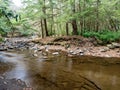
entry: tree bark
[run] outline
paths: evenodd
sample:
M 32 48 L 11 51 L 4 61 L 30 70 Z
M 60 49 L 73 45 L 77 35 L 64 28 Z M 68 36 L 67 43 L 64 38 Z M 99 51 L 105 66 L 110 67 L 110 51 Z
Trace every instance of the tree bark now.
M 47 26 L 47 21 L 48 20 L 44 19 L 44 24 L 46 36 L 49 36 Z
M 67 22 L 66 24 L 66 35 L 68 36 L 69 35 L 68 24 Z
M 51 20 L 53 20 L 49 23 L 51 23 L 51 33 L 50 31 L 51 35 L 53 35 L 53 31 L 54 21 L 53 13 L 54 15 L 53 6 L 53 1 L 52 0 L 48 0 L 50 1 L 50 7 L 52 14 Z
M 78 35 L 77 27 L 77 23 L 76 20 L 72 20 L 72 25 L 73 31 L 73 35 Z
M 73 34 L 74 35 L 78 35 L 78 31 L 76 19 L 74 18 L 72 21 Z M 73 14 L 76 12 L 75 7 L 75 0 L 74 1 L 72 4 L 72 10 Z
M 100 1 L 98 0 L 97 0 L 97 4 L 96 17 L 96 30 L 98 33 L 99 29 L 99 5 Z
M 44 32 L 42 20 L 41 21 L 41 35 L 43 39 L 44 37 Z
M 43 22 L 44 20 L 44 24 L 46 36 L 49 36 L 48 32 L 47 23 L 46 17 L 44 17 Z M 45 16 L 46 16 L 46 9 L 45 4 L 45 0 L 44 0 L 44 4 L 43 9 L 42 9 Z

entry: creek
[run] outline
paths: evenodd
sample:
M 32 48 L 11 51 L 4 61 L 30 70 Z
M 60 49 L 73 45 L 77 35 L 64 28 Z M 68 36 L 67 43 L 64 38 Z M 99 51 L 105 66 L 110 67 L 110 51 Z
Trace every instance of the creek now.
M 1 70 L 0 74 L 6 74 L 4 75 L 8 78 L 17 78 L 23 80 L 27 83 L 27 85 L 31 87 L 35 90 L 98 90 L 95 88 L 100 88 L 103 90 L 120 90 L 120 65 L 118 64 L 100 64 L 96 63 L 84 62 L 84 60 L 88 59 L 88 61 L 92 59 L 93 60 L 94 58 L 94 61 L 103 59 L 107 59 L 109 60 L 111 58 L 103 58 L 87 56 L 74 57 L 70 57 L 66 56 L 62 51 L 59 55 L 47 54 L 45 57 L 41 52 L 38 57 L 34 57 L 32 54 L 32 51 L 15 51 L 11 52 L 0 52 L 0 62 L 7 63 L 11 63 L 10 65 L 12 64 L 12 68 L 11 66 L 9 66 L 7 71 L 6 69 Z M 1 68 L 3 66 L 1 65 L 0 65 Z M 113 60 L 116 59 L 115 57 Z M 89 89 L 92 88 L 94 89 Z

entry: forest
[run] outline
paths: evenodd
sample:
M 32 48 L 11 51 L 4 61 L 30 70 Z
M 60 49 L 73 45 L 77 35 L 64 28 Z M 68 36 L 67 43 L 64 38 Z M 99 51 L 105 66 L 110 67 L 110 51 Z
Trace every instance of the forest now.
M 14 34 L 14 32 L 18 32 L 23 36 L 27 36 L 35 34 L 43 38 L 49 36 L 53 36 L 76 35 L 80 35 L 86 37 L 94 37 L 103 41 L 108 42 L 115 41 L 119 39 L 120 37 L 120 1 L 118 0 L 56 0 L 28 0 L 22 0 L 22 6 L 16 10 L 13 2 L 9 0 L 3 1 L 5 0 L 0 0 L 1 5 L 0 6 L 0 30 L 1 36 L 7 36 L 8 33 Z
M 120 28 L 120 0 L 0 0 L 0 90 L 120 90 Z

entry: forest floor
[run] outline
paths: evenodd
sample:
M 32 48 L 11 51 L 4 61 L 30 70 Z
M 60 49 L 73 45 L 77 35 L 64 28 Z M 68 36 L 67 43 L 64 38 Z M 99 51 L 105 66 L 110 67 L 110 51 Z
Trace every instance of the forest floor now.
M 97 44 L 101 41 L 98 41 L 94 38 L 86 38 L 79 36 L 66 36 L 62 37 L 56 37 L 58 38 L 52 37 L 47 37 L 43 39 L 41 39 L 37 38 L 32 41 L 36 43 L 40 43 L 44 46 L 40 46 L 38 47 L 42 49 L 46 48 L 45 45 L 47 46 L 47 49 L 54 50 L 59 50 L 63 51 L 68 52 L 68 56 L 77 55 L 87 55 L 101 57 L 120 57 L 120 43 L 113 42 L 110 44 L 105 45 L 101 45 Z

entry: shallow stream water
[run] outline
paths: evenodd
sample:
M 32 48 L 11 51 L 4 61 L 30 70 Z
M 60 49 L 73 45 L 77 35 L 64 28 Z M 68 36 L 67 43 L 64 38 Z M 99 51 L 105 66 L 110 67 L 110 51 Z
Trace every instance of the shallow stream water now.
M 89 84 L 88 80 L 89 81 L 93 83 L 103 90 L 120 90 L 120 65 L 118 64 L 104 64 L 85 62 L 83 61 L 86 60 L 91 61 L 91 59 L 97 60 L 108 59 L 109 61 L 109 58 L 103 58 L 86 56 L 76 57 L 71 57 L 71 58 L 67 56 L 63 53 L 62 52 L 58 55 L 55 55 L 49 54 L 46 56 L 45 57 L 42 53 L 38 55 L 40 56 L 38 57 L 33 57 L 32 52 L 33 51 L 16 51 L 14 52 L 0 52 L 0 62 L 8 63 L 8 62 L 13 64 L 13 67 L 9 67 L 9 69 L 4 71 L 0 72 L 0 74 L 6 74 L 4 75 L 8 78 L 16 78 L 24 80 L 27 84 L 27 85 L 31 87 L 35 90 L 97 90 L 93 87 L 95 89 L 87 89 L 87 87 L 90 88 L 95 85 L 93 85 Z M 113 60 L 116 59 L 118 58 L 114 58 Z M 1 64 L 0 67 L 2 66 Z

